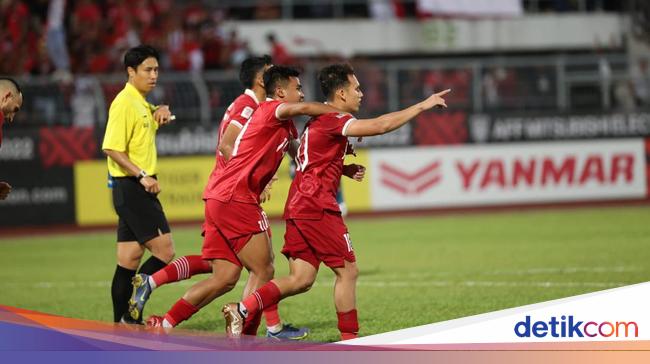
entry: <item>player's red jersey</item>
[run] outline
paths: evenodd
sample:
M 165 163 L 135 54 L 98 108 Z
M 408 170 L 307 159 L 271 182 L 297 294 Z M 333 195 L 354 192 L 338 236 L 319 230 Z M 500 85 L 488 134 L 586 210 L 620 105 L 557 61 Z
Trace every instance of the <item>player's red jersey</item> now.
M 259 197 L 265 187 L 276 172 L 288 147 L 291 140 L 297 138 L 297 132 L 292 120 L 281 120 L 277 118 L 276 113 L 277 108 L 283 102 L 274 100 L 270 100 L 260 104 L 258 109 L 239 134 L 236 140 L 231 158 L 224 169 L 218 170 L 214 178 L 210 179 L 204 195 L 204 199 L 216 199 L 223 202 L 228 202 L 232 200 L 245 203 L 259 204 Z
M 292 183 L 285 208 L 284 219 L 321 219 L 324 210 L 341 213 L 336 198 L 342 174 L 344 160 L 348 144 L 348 138 L 344 135 L 347 127 L 351 121 L 355 120 L 352 115 L 345 113 L 328 113 L 312 119 L 307 123 L 301 139 L 300 147 L 298 151 L 296 175 Z
M 246 89 L 244 93 L 239 96 L 230 104 L 225 113 L 221 122 L 217 142 L 219 143 L 226 130 L 231 123 L 237 126 L 241 129 L 248 121 L 254 112 L 259 107 L 259 103 L 253 90 Z M 216 178 L 216 172 L 220 169 L 225 168 L 227 161 L 217 147 L 216 154 L 216 162 L 209 178 L 211 182 L 213 178 Z M 204 195 L 208 192 L 206 187 Z M 207 186 L 210 186 L 210 181 Z

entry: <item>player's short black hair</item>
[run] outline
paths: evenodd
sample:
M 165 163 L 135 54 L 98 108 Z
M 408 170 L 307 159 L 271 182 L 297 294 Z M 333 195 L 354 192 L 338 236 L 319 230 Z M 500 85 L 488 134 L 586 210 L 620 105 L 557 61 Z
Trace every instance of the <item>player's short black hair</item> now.
M 284 66 L 273 66 L 266 71 L 263 76 L 265 88 L 268 97 L 272 97 L 276 88 L 279 85 L 283 85 L 287 83 L 291 77 L 297 77 L 301 74 L 299 71 L 293 68 Z
M 329 99 L 333 98 L 334 93 L 339 89 L 347 87 L 350 83 L 348 76 L 350 75 L 354 75 L 354 70 L 351 65 L 343 63 L 345 64 L 334 64 L 323 68 L 319 73 L 318 77 L 322 93 Z
M 150 57 L 152 57 L 159 61 L 160 55 L 158 51 L 154 47 L 147 45 L 140 45 L 130 49 L 125 53 L 124 58 L 124 66 L 127 70 L 129 66 L 135 69 L 145 60 Z
M 244 87 L 248 88 L 252 88 L 256 76 L 259 71 L 263 70 L 266 65 L 272 65 L 272 57 L 268 55 L 264 55 L 259 57 L 250 57 L 244 60 L 241 65 L 240 70 L 239 77 L 240 81 Z
M 15 79 L 8 77 L 0 77 L 0 82 L 3 81 L 11 83 L 15 89 L 16 93 L 21 94 L 22 92 L 20 87 L 18 83 Z

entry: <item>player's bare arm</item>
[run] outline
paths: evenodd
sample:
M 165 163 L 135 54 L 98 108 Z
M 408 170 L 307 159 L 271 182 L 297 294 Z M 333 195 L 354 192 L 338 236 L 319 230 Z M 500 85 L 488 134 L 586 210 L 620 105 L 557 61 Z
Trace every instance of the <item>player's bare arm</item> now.
M 260 203 L 263 203 L 271 200 L 271 190 L 273 183 L 277 181 L 279 179 L 277 175 L 277 174 L 272 177 L 272 178 L 266 186 L 262 192 L 260 196 Z
M 362 119 L 351 122 L 346 131 L 346 136 L 357 137 L 379 135 L 387 133 L 397 129 L 419 114 L 434 107 L 447 107 L 446 103 L 443 97 L 452 90 L 448 89 L 432 95 L 423 101 L 400 111 L 385 114 L 373 119 Z
M 235 141 L 241 130 L 239 126 L 231 122 L 226 129 L 219 143 L 218 148 L 219 152 L 222 154 L 226 161 L 230 160 L 234 146 Z
M 279 119 L 284 120 L 303 115 L 310 116 L 317 116 L 328 113 L 340 113 L 340 110 L 326 104 L 315 102 L 287 102 L 281 104 L 276 111 L 276 115 Z
M 164 125 L 167 124 L 173 120 L 172 114 L 170 109 L 168 105 L 158 105 L 153 113 L 153 117 L 156 122 L 160 125 Z
M 343 174 L 344 175 L 356 181 L 361 182 L 365 176 L 365 172 L 366 168 L 364 166 L 355 164 L 351 164 L 347 165 L 343 165 Z
M 10 184 L 9 183 L 0 181 L 0 200 L 2 200 L 6 199 L 12 188 Z
M 129 173 L 131 175 L 135 177 L 139 177 L 139 181 L 143 186 L 147 192 L 155 194 L 159 194 L 161 190 L 157 180 L 156 179 L 145 174 L 143 176 L 143 170 L 137 166 L 129 159 L 127 154 L 124 152 L 108 149 L 104 149 L 103 152 Z

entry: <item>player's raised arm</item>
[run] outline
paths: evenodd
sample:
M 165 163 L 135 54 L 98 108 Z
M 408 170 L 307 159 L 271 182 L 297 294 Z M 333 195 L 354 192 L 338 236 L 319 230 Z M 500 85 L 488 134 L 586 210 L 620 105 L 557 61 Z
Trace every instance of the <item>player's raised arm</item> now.
M 423 101 L 400 111 L 385 114 L 373 119 L 361 119 L 351 122 L 346 129 L 346 136 L 359 137 L 378 135 L 387 133 L 399 128 L 416 116 L 425 111 L 437 106 L 446 108 L 447 106 L 443 96 L 449 93 L 452 90 L 448 89 L 432 95 Z
M 317 116 L 328 113 L 339 113 L 341 111 L 327 104 L 315 102 L 288 102 L 280 105 L 276 110 L 276 115 L 280 120 L 284 120 L 303 115 L 310 116 Z

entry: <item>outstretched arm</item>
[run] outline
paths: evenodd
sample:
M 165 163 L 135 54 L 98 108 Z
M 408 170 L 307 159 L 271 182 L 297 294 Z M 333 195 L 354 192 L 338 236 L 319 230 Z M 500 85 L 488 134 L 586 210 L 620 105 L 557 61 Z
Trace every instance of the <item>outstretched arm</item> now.
M 283 103 L 278 106 L 276 110 L 276 117 L 281 120 L 290 119 L 301 115 L 312 116 L 317 116 L 328 113 L 340 113 L 340 110 L 326 104 L 315 102 L 298 102 L 296 103 Z
M 443 96 L 450 92 L 450 88 L 441 92 L 432 95 L 428 98 L 421 102 L 399 111 L 385 114 L 373 119 L 364 119 L 356 120 L 350 123 L 345 132 L 346 136 L 355 137 L 360 137 L 378 135 L 387 133 L 397 129 L 422 112 L 433 108 L 434 106 L 447 107 Z

